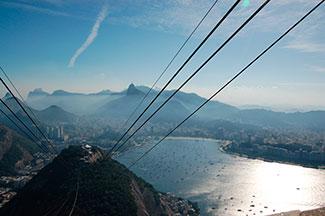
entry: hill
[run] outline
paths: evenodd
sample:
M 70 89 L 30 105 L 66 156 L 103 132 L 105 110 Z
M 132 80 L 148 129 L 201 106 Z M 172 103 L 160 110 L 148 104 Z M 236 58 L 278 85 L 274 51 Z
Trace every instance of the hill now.
M 4 175 L 8 175 L 17 174 L 18 171 L 23 168 L 30 163 L 34 159 L 33 154 L 40 150 L 38 148 L 34 143 L 10 129 L 0 124 L 0 176 Z
M 72 215 L 176 215 L 198 215 L 198 210 L 195 210 L 190 202 L 164 194 L 158 192 L 149 184 L 129 171 L 126 167 L 111 159 L 106 160 L 102 160 L 103 152 L 98 148 L 87 146 L 74 146 L 62 151 L 61 154 L 45 167 L 8 203 L 0 210 L 0 215 L 68 215 L 73 210 Z
M 112 119 L 122 120 L 127 119 L 134 110 L 138 105 L 143 96 L 140 95 L 127 95 L 107 103 L 101 107 L 96 111 L 95 116 Z M 153 121 L 164 121 L 170 122 L 179 121 L 186 117 L 190 113 L 183 104 L 176 100 L 171 100 L 153 119 Z M 149 110 L 149 112 L 144 115 L 144 119 L 146 117 L 163 102 L 162 100 L 157 100 Z M 137 111 L 137 113 L 132 117 L 134 118 L 139 115 L 141 111 L 145 109 L 147 104 L 145 102 Z
M 39 111 L 36 112 L 36 114 L 41 121 L 45 123 L 55 124 L 56 123 L 70 123 L 76 120 L 77 118 L 77 116 L 71 113 L 66 111 L 59 107 L 55 105 L 51 105 L 51 106 L 43 110 Z
M 249 109 L 245 110 L 240 110 L 227 117 L 226 120 L 229 120 L 233 122 L 237 122 L 241 123 L 250 124 L 258 126 L 270 128 L 285 129 L 306 129 L 314 131 L 325 131 L 325 111 L 298 112 L 290 113 L 280 112 L 276 112 L 268 110 L 260 109 Z

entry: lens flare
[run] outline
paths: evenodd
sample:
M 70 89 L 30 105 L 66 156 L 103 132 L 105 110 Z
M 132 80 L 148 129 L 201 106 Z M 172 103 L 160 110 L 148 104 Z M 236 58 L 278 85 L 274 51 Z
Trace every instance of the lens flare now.
M 243 3 L 243 7 L 248 7 L 250 3 L 250 0 L 244 0 Z

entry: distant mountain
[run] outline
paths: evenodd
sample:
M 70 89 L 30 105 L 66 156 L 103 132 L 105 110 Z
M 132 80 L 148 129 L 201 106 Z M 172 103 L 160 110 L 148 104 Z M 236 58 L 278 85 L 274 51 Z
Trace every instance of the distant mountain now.
M 2 99 L 15 113 L 19 111 L 20 110 L 22 109 L 20 107 L 15 100 L 11 95 L 7 93 Z M 0 105 L 1 110 L 7 111 L 7 109 L 1 102 Z M 18 100 L 23 106 L 23 102 L 19 99 Z M 26 106 L 23 107 L 26 108 Z
M 49 123 L 53 124 L 58 123 L 70 123 L 74 122 L 77 118 L 77 116 L 64 110 L 58 106 L 54 105 L 51 106 L 41 111 L 37 111 L 36 114 L 40 120 L 41 121 L 45 123 Z
M 56 91 L 53 93 L 44 97 L 35 99 L 29 97 L 27 101 L 33 108 L 40 109 L 44 109 L 52 105 L 56 105 L 69 112 L 77 115 L 94 116 L 121 121 L 125 120 L 133 111 L 150 88 L 145 86 L 137 86 L 130 84 L 128 88 L 120 92 L 112 92 L 108 90 L 97 93 L 88 94 L 72 93 L 61 90 Z M 209 121 L 215 119 L 225 120 L 237 123 L 249 124 L 269 128 L 286 128 L 316 130 L 325 130 L 325 121 L 319 120 L 324 118 L 324 111 L 287 113 L 281 112 L 276 112 L 266 109 L 242 109 L 217 101 L 211 101 L 196 114 L 194 118 L 204 121 Z M 175 121 L 182 120 L 185 116 L 196 109 L 199 105 L 203 103 L 206 99 L 194 93 L 188 93 L 179 91 L 173 98 L 152 120 Z M 150 109 L 148 113 L 150 113 L 172 94 L 176 90 L 166 90 L 160 96 Z M 137 115 L 143 110 L 150 101 L 158 94 L 158 90 L 153 89 L 143 104 L 138 110 Z
M 40 88 L 37 88 L 32 91 L 28 93 L 28 99 L 33 99 L 33 97 L 54 96 L 78 96 L 85 95 L 83 96 L 91 95 L 89 96 L 98 95 L 108 95 L 112 93 L 114 93 L 113 92 L 107 89 L 108 90 L 103 90 L 99 92 L 86 94 L 84 93 L 69 92 L 64 90 L 56 90 L 51 93 L 51 94 L 44 91 Z
M 130 84 L 126 92 L 126 95 L 129 96 L 135 95 L 139 96 L 143 95 L 141 96 L 144 96 L 144 93 L 136 88 L 134 85 L 135 84 Z
M 140 102 L 145 93 L 147 93 L 150 88 L 143 86 L 135 86 L 134 84 L 130 84 L 128 88 L 120 92 L 114 92 L 106 90 L 96 93 L 86 94 L 66 92 L 62 90 L 58 90 L 41 98 L 35 98 L 29 95 L 26 102 L 36 109 L 44 109 L 52 105 L 56 105 L 73 114 L 82 115 L 97 114 L 98 110 L 102 111 L 101 107 L 105 106 L 109 103 L 119 99 L 122 97 L 128 96 L 129 104 L 126 108 L 122 107 L 122 111 L 120 110 L 116 110 L 116 112 L 121 114 L 123 110 L 129 111 L 131 107 L 135 107 L 135 104 Z M 225 114 L 235 110 L 236 108 L 232 106 L 215 101 L 212 101 L 198 114 L 205 118 L 221 118 L 225 116 Z M 205 100 L 205 99 L 193 93 L 178 92 L 173 100 L 182 105 L 186 111 L 193 110 L 201 103 Z M 157 102 L 164 100 L 172 94 L 175 90 L 168 90 L 162 93 L 162 94 Z M 153 89 L 146 101 L 148 102 L 159 92 Z M 111 105 L 118 103 L 118 100 Z M 115 110 L 111 110 L 107 112 L 112 112 Z M 118 113 L 116 117 L 121 116 Z
M 50 95 L 55 96 L 74 96 L 85 95 L 81 93 L 75 93 L 69 92 L 62 90 L 56 90 Z
M 138 104 L 142 97 L 141 95 L 133 95 L 129 96 L 123 96 L 116 99 L 108 102 L 98 108 L 94 113 L 94 115 L 102 117 L 118 119 L 121 118 L 126 119 L 128 116 L 135 108 Z
M 23 102 L 18 99 L 25 109 L 34 120 L 35 120 L 34 115 L 35 114 L 42 123 L 52 124 L 63 123 L 70 123 L 74 122 L 77 118 L 77 116 L 71 113 L 64 110 L 58 106 L 54 105 L 52 105 L 40 111 L 26 106 Z M 20 117 L 25 124 L 30 127 L 32 127 L 32 122 L 31 122 L 26 114 L 12 97 L 8 97 L 5 101 L 6 103 L 18 117 Z M 18 131 L 18 128 L 9 120 L 3 115 L 0 115 L 0 123 L 1 123 L 13 129 Z M 4 111 L 9 117 L 17 122 L 13 114 L 12 115 L 3 104 L 0 104 L 0 109 Z M 32 112 L 29 111 L 32 110 Z
M 245 110 L 240 110 L 227 117 L 226 119 L 231 121 L 236 122 L 255 125 L 263 127 L 276 128 L 306 129 L 315 130 L 325 130 L 325 111 L 324 111 L 300 112 L 291 113 L 277 112 L 261 109 L 249 109 Z
M 29 163 L 33 158 L 33 154 L 39 151 L 38 146 L 28 139 L 20 135 L 14 131 L 6 127 L 7 126 L 0 125 L 0 176 L 5 175 L 9 175 L 16 174 L 20 169 L 29 164 Z
M 320 130 L 324 131 L 325 129 L 325 111 L 312 111 L 308 112 L 304 112 L 288 113 L 287 116 L 287 121 L 293 124 L 295 124 L 299 127 L 304 128 L 315 130 Z
M 272 107 L 257 105 L 241 105 L 239 106 L 238 107 L 238 108 L 243 109 L 259 109 L 270 110 L 275 111 L 277 110 L 273 110 Z
M 239 111 L 239 109 L 233 106 L 223 103 L 216 101 L 211 101 L 203 107 L 196 115 L 201 118 L 205 120 L 218 119 L 224 119 L 228 116 L 235 112 Z M 194 93 L 191 93 L 179 92 L 173 97 L 180 102 L 188 109 L 192 111 L 193 111 L 204 102 L 205 102 L 206 99 Z M 170 96 L 174 91 L 167 91 L 162 95 L 166 98 Z
M 144 93 L 136 88 L 132 83 L 127 90 L 126 95 L 119 98 L 115 100 L 109 102 L 102 106 L 96 111 L 95 115 L 106 118 L 111 119 L 118 119 L 123 120 L 127 119 L 134 110 L 138 105 L 143 98 Z M 190 113 L 188 109 L 178 100 L 173 99 L 167 103 L 163 109 L 159 112 L 157 114 L 152 120 L 155 121 L 165 121 L 170 122 L 179 121 L 186 117 Z M 161 97 L 163 98 L 158 99 L 149 110 L 147 114 L 143 116 L 146 117 L 156 109 L 163 101 L 165 97 Z M 148 103 L 152 99 L 150 96 L 141 106 L 137 111 L 136 115 L 134 115 L 134 119 L 138 115 L 139 115 L 142 110 L 144 110 Z
M 28 97 L 32 97 L 36 98 L 48 96 L 50 94 L 44 91 L 40 88 L 36 88 L 36 89 L 28 93 Z
M 0 215 L 31 215 L 35 216 L 42 215 L 68 215 L 72 211 L 73 215 L 78 215 L 82 216 L 91 215 L 112 215 L 117 216 L 128 215 L 132 216 L 137 215 L 141 216 L 150 215 L 200 215 L 190 202 L 165 194 L 157 192 L 151 185 L 135 175 L 124 166 L 116 161 L 109 159 L 103 161 L 103 152 L 99 149 L 95 147 L 85 146 L 70 146 L 69 148 L 62 151 L 61 154 L 45 167 L 29 182 L 19 191 L 17 195 L 0 210 Z
M 32 127 L 32 123 L 31 122 L 21 108 L 14 99 L 15 98 L 7 96 L 2 99 L 5 101 L 5 102 L 16 115 L 29 127 Z M 11 122 L 6 116 L 1 113 L 0 114 L 0 124 L 4 125 L 16 131 L 20 134 L 20 133 L 24 135 L 22 136 L 26 136 L 18 129 L 16 125 Z M 19 124 L 22 128 L 23 127 L 18 121 L 14 116 L 6 107 L 6 106 L 1 103 L 0 104 L 0 109 L 5 113 L 14 121 Z M 31 112 L 30 113 L 30 109 L 36 114 L 38 111 L 31 108 L 25 105 L 24 104 L 21 100 L 18 99 L 27 112 L 31 115 L 29 116 L 33 116 Z
M 35 109 L 41 110 L 46 108 L 52 105 L 58 106 L 67 111 L 76 115 L 81 115 L 90 114 L 101 106 L 109 101 L 113 100 L 122 96 L 114 93 L 108 90 L 100 91 L 102 92 L 88 94 L 68 92 L 63 90 L 57 90 L 50 94 L 43 97 L 35 97 L 29 94 L 26 101 L 29 105 Z
M 150 89 L 150 87 L 141 85 L 136 86 L 137 89 L 145 93 L 147 93 Z M 154 87 L 153 91 L 157 91 L 156 87 L 155 89 Z
M 103 90 L 99 92 L 95 93 L 91 93 L 87 95 L 111 95 L 113 92 L 107 89 L 108 90 Z
M 12 96 L 8 91 L 2 99 L 5 100 L 7 100 L 13 97 Z

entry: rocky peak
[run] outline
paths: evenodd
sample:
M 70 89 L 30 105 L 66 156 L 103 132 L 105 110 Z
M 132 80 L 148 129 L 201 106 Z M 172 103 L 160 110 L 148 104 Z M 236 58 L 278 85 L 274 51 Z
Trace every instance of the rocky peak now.
M 46 92 L 41 88 L 37 88 L 32 91 L 28 93 L 28 97 L 39 96 L 47 96 L 50 94 Z
M 127 91 L 127 93 L 126 93 L 128 96 L 133 95 L 143 95 L 144 93 L 136 88 L 134 84 L 132 83 L 131 83 L 128 88 Z

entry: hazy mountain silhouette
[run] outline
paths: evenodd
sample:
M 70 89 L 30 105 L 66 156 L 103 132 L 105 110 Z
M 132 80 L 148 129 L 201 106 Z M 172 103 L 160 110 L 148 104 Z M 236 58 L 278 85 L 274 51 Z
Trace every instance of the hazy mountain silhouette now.
M 120 92 L 103 91 L 98 93 L 86 94 L 72 93 L 61 90 L 56 91 L 51 94 L 42 94 L 46 96 L 40 98 L 38 97 L 34 98 L 33 94 L 29 94 L 28 101 L 33 108 L 40 109 L 44 109 L 52 105 L 56 105 L 71 113 L 81 115 L 97 116 L 103 118 L 119 120 L 123 121 L 130 115 L 150 88 L 145 86 L 137 86 L 130 84 L 128 88 Z M 324 119 L 325 111 L 305 112 L 288 113 L 280 112 L 276 112 L 264 109 L 242 109 L 223 103 L 216 101 L 211 101 L 197 113 L 194 117 L 203 121 L 217 119 L 265 127 L 280 128 L 298 128 L 316 130 L 325 130 L 325 122 L 320 119 Z M 167 121 L 179 121 L 205 101 L 206 99 L 194 93 L 188 93 L 179 91 L 173 98 L 153 119 Z M 150 109 L 148 113 L 150 113 L 172 94 L 176 90 L 166 90 L 160 96 Z M 143 110 L 158 92 L 157 90 L 152 90 L 148 97 L 139 109 L 138 113 Z
M 41 121 L 45 123 L 52 123 L 50 124 L 59 123 L 71 123 L 77 119 L 77 116 L 64 110 L 61 108 L 55 105 L 52 105 L 44 110 L 38 111 L 35 113 L 39 119 Z
M 234 122 L 238 122 L 242 123 L 255 125 L 263 127 L 278 128 L 291 128 L 302 129 L 321 130 L 325 130 L 325 111 L 298 112 L 293 113 L 275 112 L 267 110 L 261 109 L 249 109 L 245 110 L 241 110 L 226 118 L 226 119 Z
M 114 119 L 124 119 L 128 118 L 133 111 L 138 105 L 143 98 L 144 93 L 138 89 L 132 84 L 127 88 L 126 95 L 119 98 L 115 100 L 109 102 L 104 105 L 97 110 L 96 115 L 102 117 Z M 157 114 L 152 120 L 155 121 L 179 121 L 186 117 L 190 113 L 188 109 L 178 100 L 173 99 L 168 103 L 167 103 L 163 109 L 159 112 Z M 147 105 L 152 98 L 152 94 L 139 108 L 133 117 L 136 118 L 140 113 Z M 164 97 L 157 100 L 150 109 L 148 113 L 143 116 L 146 117 L 163 102 Z
M 136 88 L 133 83 L 131 84 L 130 84 L 126 92 L 126 95 L 129 96 L 137 95 L 138 96 L 144 96 L 144 93 Z
M 44 97 L 49 95 L 50 94 L 44 91 L 40 88 L 36 88 L 36 89 L 28 93 L 28 97 L 32 97 L 37 98 L 37 97 L 41 98 L 39 97 Z
M 32 94 L 28 94 L 27 101 L 34 109 L 42 110 L 52 105 L 55 105 L 60 107 L 63 109 L 76 115 L 90 114 L 107 102 L 117 98 L 121 96 L 114 94 L 108 90 L 106 90 L 96 93 L 85 94 L 79 93 L 74 93 L 61 90 L 57 90 L 52 93 L 47 95 L 43 97 L 36 97 Z

